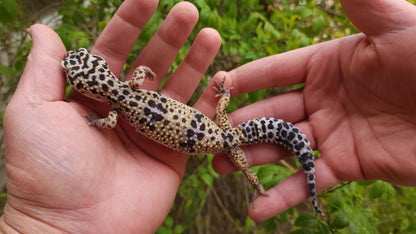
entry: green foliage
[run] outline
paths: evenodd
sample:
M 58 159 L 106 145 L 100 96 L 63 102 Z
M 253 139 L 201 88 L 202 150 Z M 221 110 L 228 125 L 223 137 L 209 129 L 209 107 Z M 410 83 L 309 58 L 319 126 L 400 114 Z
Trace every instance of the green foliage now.
M 16 0 L 2 0 L 0 3 L 0 46 L 2 55 L 7 55 L 5 59 L 0 59 L 0 76 L 2 76 L 1 82 L 1 86 L 5 88 L 9 88 L 13 89 L 16 84 L 19 77 L 23 70 L 26 59 L 31 46 L 31 44 L 28 40 L 28 35 L 26 31 L 29 22 L 26 18 L 22 10 L 19 6 L 19 2 Z
M 85 48 L 89 48 L 95 41 L 100 33 L 111 18 L 122 1 L 120 0 L 114 0 L 110 1 L 106 0 L 95 0 L 91 1 L 81 0 L 64 0 L 64 5 L 59 9 L 59 13 L 62 17 L 62 23 L 56 31 L 61 38 L 67 50 L 75 49 L 84 47 Z

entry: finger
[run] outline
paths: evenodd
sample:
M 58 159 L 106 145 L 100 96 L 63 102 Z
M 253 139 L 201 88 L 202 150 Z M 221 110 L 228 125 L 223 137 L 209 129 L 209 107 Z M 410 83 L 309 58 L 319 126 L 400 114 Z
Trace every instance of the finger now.
M 92 48 L 92 53 L 102 56 L 109 64 L 110 68 L 115 75 L 119 76 L 122 71 L 126 60 L 131 50 L 143 28 L 151 17 L 157 7 L 158 1 L 154 0 L 128 0 L 123 2 L 115 14 L 109 22 L 97 40 L 93 49 Z
M 169 78 L 161 91 L 163 94 L 182 102 L 186 102 L 190 97 L 199 83 L 200 79 L 203 75 L 217 53 L 221 45 L 221 38 L 217 31 L 209 28 L 205 28 L 199 33 L 187 55 L 173 74 Z
M 30 27 L 28 31 L 32 39 L 32 46 L 24 71 L 20 80 L 14 96 L 24 98 L 31 103 L 39 103 L 43 101 L 55 101 L 63 99 L 65 92 L 65 80 L 63 76 L 63 71 L 61 64 L 66 50 L 59 36 L 50 28 L 44 25 L 37 24 Z
M 343 9 L 353 24 L 362 32 L 369 36 L 379 35 L 386 32 L 407 28 L 414 25 L 416 18 L 416 7 L 407 1 L 383 0 L 369 0 L 365 1 L 355 0 L 341 0 Z
M 336 41 L 319 44 L 271 56 L 248 63 L 229 72 L 230 77 L 232 80 L 231 82 L 233 87 L 232 94 L 235 95 L 272 87 L 291 85 L 305 82 L 308 72 L 308 68 L 309 62 L 315 53 L 318 52 L 322 48 Z
M 159 86 L 161 80 L 167 72 L 172 64 L 183 44 L 187 39 L 195 25 L 198 19 L 198 11 L 195 6 L 187 2 L 181 2 L 174 6 L 159 29 L 152 38 L 151 40 L 143 50 L 138 58 L 132 66 L 134 68 L 140 65 L 144 65 L 150 67 L 156 74 L 156 82 L 145 82 L 142 87 L 146 89 L 156 90 Z M 130 79 L 135 69 L 131 69 L 126 79 Z
M 249 215 L 253 220 L 258 222 L 263 221 L 284 211 L 296 205 L 309 198 L 309 193 L 304 172 L 302 169 L 266 192 L 270 196 L 264 197 L 266 196 L 257 197 L 254 209 L 253 206 L 249 206 Z M 316 160 L 316 181 L 317 191 L 319 192 L 337 184 L 340 182 L 322 160 Z M 313 209 L 311 204 L 310 209 Z
M 276 119 L 281 119 L 287 122 L 295 123 L 301 121 L 303 121 L 307 118 L 304 106 L 304 96 L 302 91 L 294 91 L 282 94 L 265 99 L 262 100 L 241 108 L 229 114 L 230 121 L 233 126 L 252 119 L 257 118 L 268 117 L 272 117 Z
M 283 147 L 279 145 L 273 144 L 256 144 L 252 145 L 243 146 L 242 148 L 246 157 L 248 165 L 251 167 L 254 166 L 263 165 L 280 161 L 281 160 L 293 156 L 291 152 Z M 220 153 L 215 155 L 212 161 L 212 166 L 215 171 L 220 174 L 223 175 L 232 173 L 238 170 L 235 166 L 230 160 L 227 154 L 223 153 Z

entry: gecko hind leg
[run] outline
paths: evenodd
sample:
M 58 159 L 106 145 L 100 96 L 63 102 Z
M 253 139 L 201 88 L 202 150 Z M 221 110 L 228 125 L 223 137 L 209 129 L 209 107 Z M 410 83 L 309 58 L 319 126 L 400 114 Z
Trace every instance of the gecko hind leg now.
M 266 193 L 264 188 L 260 183 L 256 174 L 251 170 L 250 169 L 248 164 L 243 150 L 238 146 L 232 149 L 231 148 L 229 155 L 230 159 L 233 163 L 246 177 L 249 182 L 253 187 L 254 188 L 254 192 L 252 198 L 252 202 L 254 208 L 255 206 L 255 200 L 259 195 L 268 196 Z
M 115 110 L 111 110 L 106 118 L 103 118 L 99 119 L 96 117 L 92 115 L 85 115 L 86 118 L 90 121 L 87 125 L 94 126 L 101 128 L 109 129 L 114 128 L 117 123 L 117 118 L 118 114 Z

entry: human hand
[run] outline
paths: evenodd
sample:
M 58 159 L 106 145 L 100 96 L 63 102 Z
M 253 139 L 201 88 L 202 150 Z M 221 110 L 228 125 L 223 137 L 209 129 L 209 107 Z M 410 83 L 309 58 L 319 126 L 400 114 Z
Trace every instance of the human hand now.
M 227 73 L 220 72 L 217 76 L 229 75 L 233 95 L 266 88 L 300 83 L 305 82 L 305 89 L 284 94 L 264 100 L 241 109 L 229 115 L 230 119 L 234 125 L 256 117 L 270 117 L 279 118 L 295 123 L 308 136 L 314 148 L 320 151 L 322 157 L 316 160 L 316 178 L 318 191 L 322 191 L 343 181 L 358 181 L 378 179 L 402 185 L 416 186 L 416 104 L 415 100 L 416 82 L 416 46 L 414 42 L 416 35 L 416 7 L 405 1 L 370 0 L 366 1 L 352 0 L 343 0 L 343 8 L 350 19 L 363 33 L 272 56 L 252 62 Z M 259 197 L 256 201 L 256 208 L 249 207 L 249 216 L 257 221 L 265 220 L 295 205 L 308 198 L 304 172 L 300 171 L 268 191 L 269 197 Z M 251 166 L 275 162 L 287 156 L 287 152 L 272 145 L 255 145 L 245 147 L 245 152 Z M 214 157 L 213 167 L 222 174 L 235 170 L 225 157 Z
M 120 118 L 118 126 L 113 130 L 104 130 L 88 126 L 88 120 L 83 116 L 93 111 L 103 118 L 108 112 L 108 104 L 99 103 L 74 92 L 64 99 L 65 81 L 61 62 L 66 51 L 60 39 L 51 29 L 41 25 L 33 25 L 29 31 L 33 41 L 33 47 L 17 89 L 8 107 L 4 118 L 8 199 L 0 224 L 4 232 L 31 232 L 128 233 L 154 233 L 161 224 L 171 207 L 184 171 L 187 156 L 168 149 L 140 135 L 129 126 L 125 120 Z M 124 2 L 98 39 L 92 52 L 106 59 L 112 71 L 118 76 L 121 72 L 127 56 L 144 26 L 157 7 L 157 1 L 149 0 L 129 0 Z M 156 82 L 146 82 L 142 88 L 155 90 L 173 62 L 177 53 L 195 25 L 198 18 L 198 12 L 192 4 L 183 2 L 176 5 L 147 46 L 141 52 L 133 67 L 140 65 L 148 65 L 157 75 Z M 216 31 L 211 29 L 205 29 L 200 32 L 187 56 L 160 92 L 184 103 L 189 99 L 203 74 L 219 49 L 221 40 Z

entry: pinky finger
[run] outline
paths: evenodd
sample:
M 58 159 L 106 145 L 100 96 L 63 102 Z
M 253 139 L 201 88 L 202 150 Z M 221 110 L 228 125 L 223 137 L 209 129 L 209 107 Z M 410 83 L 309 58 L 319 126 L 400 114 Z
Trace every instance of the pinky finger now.
M 309 194 L 305 177 L 303 170 L 299 170 L 299 171 L 266 192 L 270 196 L 263 196 L 256 199 L 256 207 L 250 206 L 249 209 L 249 215 L 254 221 L 259 222 L 263 221 L 277 215 L 309 198 Z M 319 192 L 337 184 L 340 182 L 333 174 L 324 162 L 325 161 L 317 159 L 316 162 L 316 175 L 317 191 Z M 312 204 L 310 209 L 313 209 Z M 320 204 L 321 208 L 322 204 Z

